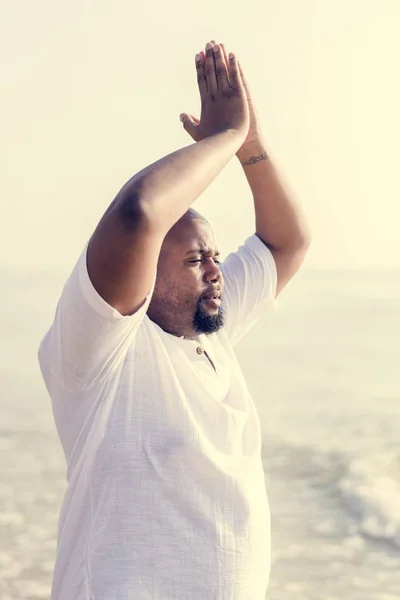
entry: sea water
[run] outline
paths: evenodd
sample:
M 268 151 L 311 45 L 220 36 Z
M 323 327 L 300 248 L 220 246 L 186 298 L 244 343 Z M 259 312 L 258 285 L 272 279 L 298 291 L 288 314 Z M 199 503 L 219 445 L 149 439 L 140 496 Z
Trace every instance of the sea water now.
M 400 271 L 351 271 L 300 272 L 278 299 L 279 311 L 268 315 L 239 343 L 237 353 L 260 416 L 263 433 L 263 461 L 272 517 L 272 568 L 267 600 L 400 600 Z M 67 273 L 44 270 L 3 269 L 1 273 L 0 402 L 0 446 L 2 459 L 0 485 L 0 600 L 48 599 L 55 556 L 58 514 L 65 486 L 65 467 L 51 414 L 49 399 L 40 375 L 36 357 L 38 343 L 49 325 Z

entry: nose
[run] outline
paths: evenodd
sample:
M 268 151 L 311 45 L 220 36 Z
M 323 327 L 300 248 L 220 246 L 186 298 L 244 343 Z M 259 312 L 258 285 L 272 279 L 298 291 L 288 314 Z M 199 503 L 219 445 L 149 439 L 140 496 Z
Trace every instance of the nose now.
M 222 274 L 218 264 L 215 263 L 213 259 L 211 259 L 207 261 L 207 262 L 204 276 L 206 281 L 210 283 L 222 282 Z

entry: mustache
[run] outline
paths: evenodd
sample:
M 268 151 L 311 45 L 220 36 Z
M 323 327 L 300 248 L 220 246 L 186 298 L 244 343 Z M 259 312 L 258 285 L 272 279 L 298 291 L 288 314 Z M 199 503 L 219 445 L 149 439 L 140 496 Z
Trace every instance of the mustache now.
M 211 299 L 216 297 L 220 298 L 221 296 L 221 287 L 217 286 L 219 287 L 214 287 L 210 288 L 207 290 L 202 294 L 201 299 Z

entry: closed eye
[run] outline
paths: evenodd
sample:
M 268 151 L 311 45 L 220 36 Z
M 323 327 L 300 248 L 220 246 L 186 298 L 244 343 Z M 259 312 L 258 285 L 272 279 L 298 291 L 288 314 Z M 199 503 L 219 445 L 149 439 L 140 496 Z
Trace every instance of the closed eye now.
M 188 261 L 190 263 L 197 263 L 202 262 L 202 259 L 196 259 Z M 217 264 L 221 264 L 221 261 L 217 260 L 219 259 L 214 259 L 214 262 Z

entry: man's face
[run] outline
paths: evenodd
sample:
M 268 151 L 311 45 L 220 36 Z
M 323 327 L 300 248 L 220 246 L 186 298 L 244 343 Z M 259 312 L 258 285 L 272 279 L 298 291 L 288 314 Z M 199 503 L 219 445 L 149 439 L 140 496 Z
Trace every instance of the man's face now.
M 210 334 L 220 329 L 224 323 L 222 301 L 223 281 L 219 266 L 219 258 L 212 230 L 208 223 L 200 219 L 182 218 L 170 231 L 164 241 L 159 260 L 157 278 L 154 293 L 148 311 L 148 316 L 164 330 L 178 336 L 191 336 L 201 333 Z

